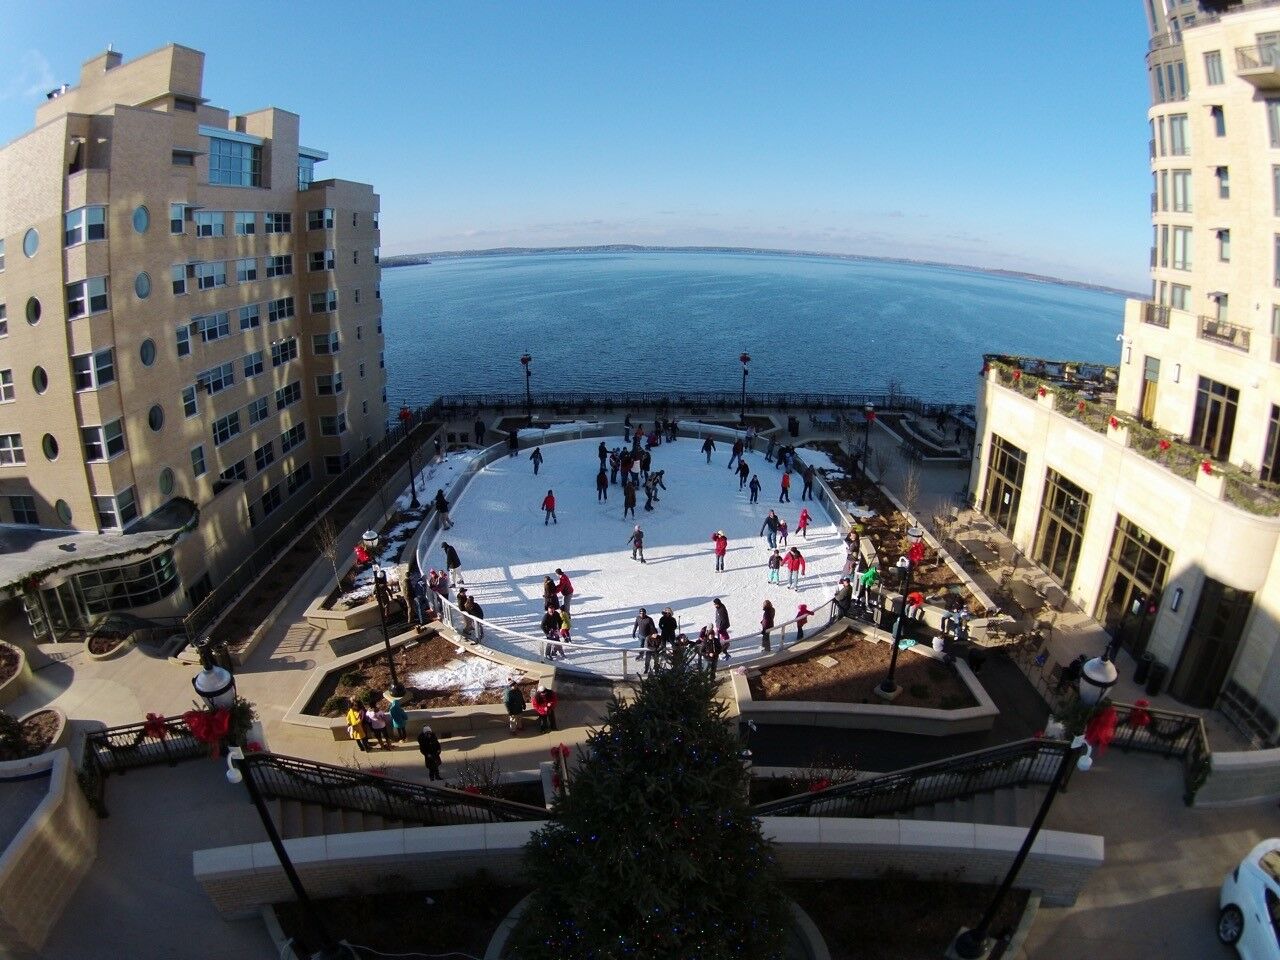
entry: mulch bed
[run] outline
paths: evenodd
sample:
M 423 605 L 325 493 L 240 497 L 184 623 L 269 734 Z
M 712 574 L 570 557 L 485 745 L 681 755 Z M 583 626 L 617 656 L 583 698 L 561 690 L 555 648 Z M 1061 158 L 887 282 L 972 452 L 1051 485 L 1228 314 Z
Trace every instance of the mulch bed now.
M 128 637 L 127 633 L 108 630 L 102 630 L 92 635 L 88 642 L 88 650 L 95 655 L 104 655 L 116 649 Z
M 753 699 L 764 701 L 776 700 L 884 704 L 873 690 L 886 677 L 891 651 L 889 643 L 869 643 L 858 630 L 849 629 L 801 658 L 767 668 L 749 681 Z M 934 660 L 900 650 L 894 680 L 903 690 L 893 702 L 894 706 L 957 709 L 978 705 L 967 688 L 952 669 Z M 826 655 L 837 661 L 834 667 L 825 667 L 817 661 Z
M 16 746 L 7 741 L 0 747 L 0 760 L 20 760 L 39 755 L 50 745 L 58 732 L 60 720 L 57 714 L 50 710 L 43 710 L 28 717 L 18 723 L 21 740 Z
M 500 688 L 488 689 L 474 698 L 463 695 L 456 690 L 421 690 L 406 683 L 409 675 L 419 671 L 437 669 L 472 654 L 458 655 L 456 645 L 439 634 L 423 634 L 423 641 L 407 649 L 403 647 L 393 650 L 398 677 L 406 686 L 407 696 L 402 702 L 407 709 L 427 709 L 501 703 L 504 690 Z M 333 697 L 362 698 L 367 691 L 385 691 L 391 683 L 383 648 L 379 647 L 376 652 L 327 676 L 304 709 L 305 714 L 337 718 L 345 714 L 345 706 L 325 708 Z M 536 684 L 532 679 L 520 683 L 526 699 L 530 698 Z M 359 682 L 347 682 L 359 675 Z M 512 676 L 518 672 L 512 667 Z
M 846 880 L 787 884 L 787 893 L 803 907 L 823 934 L 833 960 L 937 960 L 962 926 L 972 927 L 980 920 L 995 891 L 995 887 L 893 876 L 864 880 Z M 1015 927 L 1024 909 L 1027 892 L 1013 889 L 1006 898 L 991 927 L 992 934 L 999 935 Z
M 15 676 L 19 668 L 19 656 L 16 649 L 6 644 L 0 643 L 0 684 Z

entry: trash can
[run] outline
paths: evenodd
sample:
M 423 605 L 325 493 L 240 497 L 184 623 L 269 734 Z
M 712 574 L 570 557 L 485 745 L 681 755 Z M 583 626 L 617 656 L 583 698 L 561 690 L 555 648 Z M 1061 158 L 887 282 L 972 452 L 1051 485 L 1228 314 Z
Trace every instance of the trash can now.
M 1148 679 L 1146 684 L 1145 691 L 1149 696 L 1157 696 L 1162 692 L 1163 686 L 1167 675 L 1168 669 L 1165 665 L 1157 662 L 1153 662 L 1150 666 Z
M 1133 680 L 1134 684 L 1142 684 L 1146 682 L 1154 660 L 1153 654 L 1147 653 L 1143 653 L 1139 659 L 1134 675 Z
M 800 428 L 800 423 L 798 418 L 794 416 L 789 416 L 788 421 L 788 427 L 789 433 L 792 438 L 796 438 L 799 436 Z

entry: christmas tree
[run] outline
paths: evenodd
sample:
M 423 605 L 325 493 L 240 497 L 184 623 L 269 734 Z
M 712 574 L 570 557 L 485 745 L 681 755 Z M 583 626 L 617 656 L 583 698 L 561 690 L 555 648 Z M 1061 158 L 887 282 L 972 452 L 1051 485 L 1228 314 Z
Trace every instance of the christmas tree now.
M 647 960 L 770 960 L 781 956 L 782 933 L 788 922 L 771 847 L 751 814 L 743 750 L 715 697 L 716 681 L 678 652 L 672 664 L 643 679 L 633 702 L 610 701 L 603 726 L 591 734 L 566 796 L 557 801 L 552 822 L 532 837 L 525 854 L 525 871 L 535 890 L 516 937 L 514 956 L 524 960 L 609 960 L 631 957 Z

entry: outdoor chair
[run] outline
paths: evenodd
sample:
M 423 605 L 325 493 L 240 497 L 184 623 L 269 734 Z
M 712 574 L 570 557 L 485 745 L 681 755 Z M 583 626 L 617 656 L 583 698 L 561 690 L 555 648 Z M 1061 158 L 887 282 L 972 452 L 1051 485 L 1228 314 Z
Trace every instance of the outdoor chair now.
M 1042 679 L 1045 691 L 1050 694 L 1056 693 L 1062 681 L 1065 669 L 1065 665 L 1061 663 L 1055 663 L 1047 675 L 1042 675 Z

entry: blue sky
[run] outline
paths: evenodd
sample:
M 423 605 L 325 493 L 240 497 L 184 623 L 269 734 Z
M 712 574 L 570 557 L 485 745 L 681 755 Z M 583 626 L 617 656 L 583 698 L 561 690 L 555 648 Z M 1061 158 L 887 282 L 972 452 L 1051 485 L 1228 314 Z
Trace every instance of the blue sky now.
M 1140 0 L 1080 0 L 1067 6 L 1036 0 L 898 0 L 892 3 L 537 2 L 224 3 L 196 8 L 133 0 L 123 3 L 0 0 L 0 143 L 25 133 L 46 89 L 78 78 L 79 64 L 112 43 L 128 59 L 172 41 L 206 52 L 205 97 L 236 113 L 272 104 L 302 114 L 302 142 L 331 152 L 316 174 L 372 182 L 382 196 L 383 253 L 521 245 L 634 243 L 743 245 L 908 257 L 1029 271 L 1140 290 L 1146 288 L 1149 227 L 1144 22 Z

